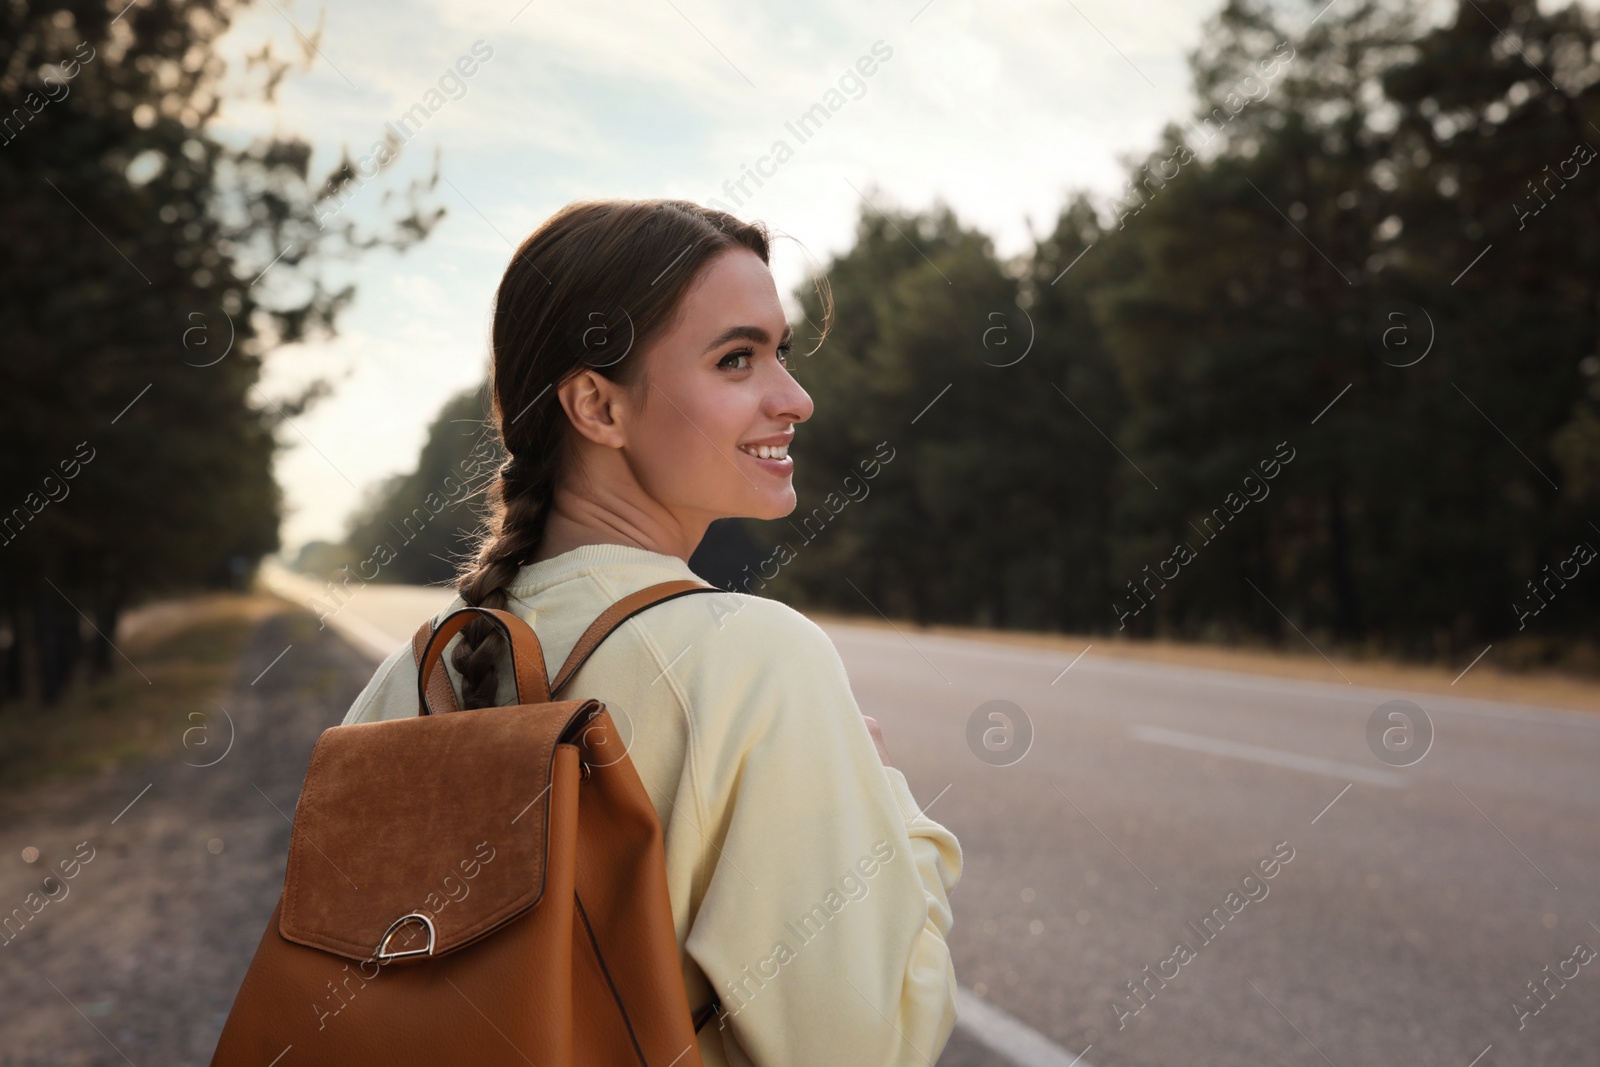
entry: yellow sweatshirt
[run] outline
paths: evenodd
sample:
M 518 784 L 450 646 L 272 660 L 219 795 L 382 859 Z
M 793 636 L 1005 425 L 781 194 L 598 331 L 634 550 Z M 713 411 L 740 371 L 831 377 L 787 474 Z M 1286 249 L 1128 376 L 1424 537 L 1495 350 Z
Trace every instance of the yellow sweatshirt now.
M 694 595 L 660 604 L 626 622 L 595 652 L 560 697 L 601 699 L 615 719 L 663 826 L 667 880 L 690 1004 L 698 1010 L 716 988 L 726 1013 L 703 1027 L 698 1042 L 705 1067 L 934 1064 L 955 1022 L 956 981 L 945 937 L 952 921 L 948 895 L 961 873 L 961 848 L 949 830 L 922 814 L 901 771 L 881 764 L 832 641 L 808 618 L 773 599 L 727 593 Z M 508 589 L 509 609 L 535 627 L 552 678 L 587 625 L 612 602 L 647 585 L 696 575 L 677 557 L 628 546 L 590 545 L 524 567 Z M 343 720 L 350 723 L 416 715 L 416 673 L 409 641 L 384 661 Z M 499 703 L 515 702 L 508 657 L 499 668 Z M 459 676 L 450 664 L 447 645 L 445 666 L 459 694 Z M 462 606 L 459 596 L 434 621 Z

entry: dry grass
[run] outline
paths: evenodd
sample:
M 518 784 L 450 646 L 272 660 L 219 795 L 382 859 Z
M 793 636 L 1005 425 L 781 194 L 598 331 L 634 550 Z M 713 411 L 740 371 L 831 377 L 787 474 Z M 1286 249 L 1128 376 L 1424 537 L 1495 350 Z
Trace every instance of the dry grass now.
M 77 677 L 55 707 L 44 708 L 35 695 L 0 707 L 0 788 L 18 789 L 43 781 L 107 768 L 181 749 L 185 729 L 216 720 L 214 703 L 230 680 L 245 642 L 259 620 L 293 608 L 281 600 L 267 595 L 210 594 L 148 605 L 129 613 L 118 630 L 116 645 L 127 658 L 112 652 L 112 672 L 103 678 Z M 212 712 L 208 719 L 191 720 L 190 712 Z
M 1058 650 L 1064 655 L 1063 666 L 1092 643 L 1091 656 L 1100 655 L 1340 684 L 1345 682 L 1374 687 L 1600 712 L 1600 681 L 1553 670 L 1535 669 L 1513 672 L 1496 667 L 1492 651 L 1463 674 L 1466 662 L 1451 667 L 1418 665 L 1378 659 L 1353 659 L 1334 654 L 1328 660 L 1306 645 L 1304 652 L 1253 648 L 1239 648 L 1161 640 L 1137 640 L 934 625 L 924 628 L 908 622 L 897 622 L 892 624 L 904 633 L 931 633 L 1013 645 Z M 889 629 L 890 625 L 879 618 L 842 616 L 807 612 L 814 620 Z

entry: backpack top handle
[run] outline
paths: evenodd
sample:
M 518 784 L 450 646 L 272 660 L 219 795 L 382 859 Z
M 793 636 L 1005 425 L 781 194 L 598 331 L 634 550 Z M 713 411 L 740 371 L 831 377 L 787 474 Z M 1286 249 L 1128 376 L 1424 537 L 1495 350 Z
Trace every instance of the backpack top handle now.
M 419 716 L 459 710 L 447 673 L 443 669 L 442 659 L 445 646 L 454 635 L 479 617 L 486 619 L 499 629 L 511 648 L 515 667 L 516 696 L 518 704 L 548 703 L 551 695 L 542 647 L 533 629 L 515 614 L 500 609 L 466 606 L 453 612 L 430 634 L 418 655 L 418 682 Z M 430 707 L 430 695 L 443 698 L 446 693 L 449 699 L 437 699 L 437 708 Z M 418 642 L 414 640 L 414 653 Z
M 724 592 L 718 587 L 687 579 L 679 579 L 652 585 L 620 599 L 599 615 L 581 636 L 558 673 L 554 684 L 549 683 L 542 647 L 534 631 L 520 617 L 498 609 L 464 607 L 451 614 L 434 630 L 429 619 L 420 625 L 413 638 L 414 660 L 418 668 L 419 714 L 439 714 L 460 709 L 447 672 L 427 667 L 429 651 L 438 639 L 436 663 L 442 657 L 444 644 L 479 612 L 498 624 L 513 648 L 517 663 L 519 702 L 528 702 L 525 697 L 537 694 L 539 700 L 548 701 L 566 685 L 603 640 L 628 618 L 658 603 L 687 594 L 702 592 Z M 526 652 L 518 651 L 515 635 L 525 632 Z M 536 676 L 525 685 L 522 678 L 525 667 Z M 449 629 L 441 639 L 437 635 Z

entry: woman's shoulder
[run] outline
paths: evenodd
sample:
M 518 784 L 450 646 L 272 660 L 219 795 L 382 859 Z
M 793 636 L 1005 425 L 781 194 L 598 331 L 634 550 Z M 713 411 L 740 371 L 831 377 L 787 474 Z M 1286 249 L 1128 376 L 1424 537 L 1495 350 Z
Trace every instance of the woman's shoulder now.
M 794 700 L 837 699 L 850 692 L 844 665 L 831 639 L 812 619 L 781 601 L 742 593 L 722 592 L 679 597 L 654 609 L 663 612 L 659 626 L 647 625 L 666 667 L 661 673 L 670 676 L 688 702 L 718 704 L 730 700 L 758 699 L 774 708 Z
M 834 652 L 833 644 L 821 627 L 801 612 L 778 600 L 744 593 L 718 591 L 678 598 L 662 607 L 672 612 L 674 621 L 692 633 L 697 642 L 704 642 L 708 650 L 723 645 L 747 647 L 752 644 L 775 653 L 787 651 Z

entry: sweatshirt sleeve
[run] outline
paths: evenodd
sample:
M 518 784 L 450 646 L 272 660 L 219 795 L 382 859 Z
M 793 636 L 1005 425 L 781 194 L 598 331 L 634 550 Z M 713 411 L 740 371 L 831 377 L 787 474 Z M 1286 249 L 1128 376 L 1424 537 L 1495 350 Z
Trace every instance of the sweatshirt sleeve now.
M 962 862 L 959 844 L 949 831 L 921 813 L 900 770 L 882 766 L 836 650 L 826 635 L 805 617 L 776 602 L 741 596 L 746 606 L 700 643 L 703 653 L 685 667 L 691 721 L 699 723 L 695 754 L 710 873 L 685 946 L 722 1000 L 721 1032 L 730 1063 L 766 1067 L 846 1063 L 866 1065 L 934 1064 L 955 1022 L 956 982 L 946 938 L 952 920 L 948 894 L 958 881 Z
M 365 687 L 357 696 L 341 721 L 341 725 L 374 721 L 416 714 L 416 673 L 411 645 L 409 641 L 389 655 L 377 668 Z

